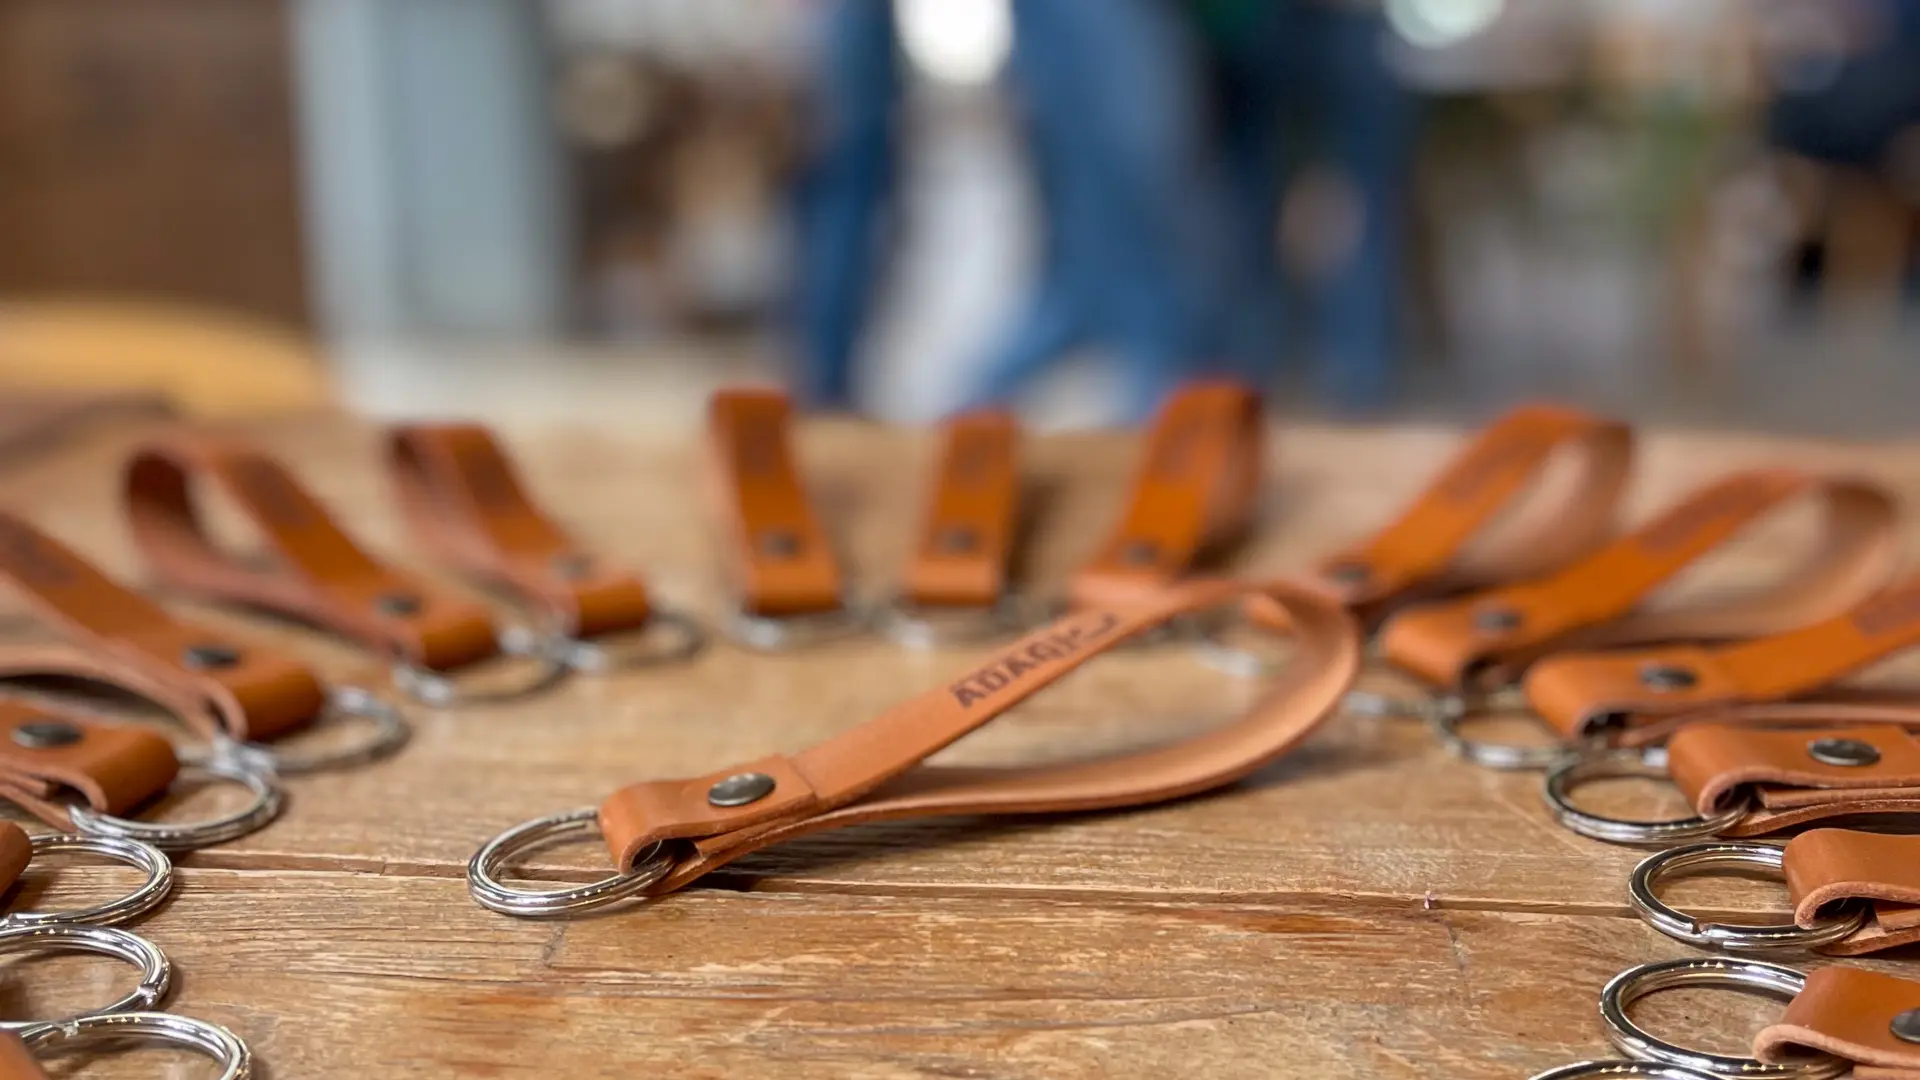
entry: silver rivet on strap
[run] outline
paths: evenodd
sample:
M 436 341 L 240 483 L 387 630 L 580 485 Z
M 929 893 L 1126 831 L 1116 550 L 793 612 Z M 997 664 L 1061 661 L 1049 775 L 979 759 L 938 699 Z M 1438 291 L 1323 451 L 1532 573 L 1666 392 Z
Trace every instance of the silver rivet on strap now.
M 708 803 L 718 807 L 735 807 L 749 804 L 759 800 L 772 792 L 776 785 L 774 778 L 764 773 L 747 772 L 731 775 L 713 784 L 708 793 Z
M 1875 764 L 1881 759 L 1880 751 L 1869 743 L 1856 739 L 1830 737 L 1817 739 L 1808 744 L 1807 751 L 1811 759 L 1824 764 L 1840 767 L 1863 767 Z

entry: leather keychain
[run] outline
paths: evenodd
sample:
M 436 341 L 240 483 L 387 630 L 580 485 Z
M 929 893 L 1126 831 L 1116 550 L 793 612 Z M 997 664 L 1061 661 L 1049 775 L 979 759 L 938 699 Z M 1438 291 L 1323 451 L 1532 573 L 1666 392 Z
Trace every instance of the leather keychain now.
M 48 1075 L 39 1066 L 19 1036 L 11 1032 L 0 1032 L 0 1080 L 48 1080 Z
M 1684 845 L 1651 855 L 1636 868 L 1629 882 L 1629 900 L 1645 920 L 1670 937 L 1705 948 L 1744 953 L 1786 949 L 1811 949 L 1835 957 L 1864 955 L 1920 942 L 1920 836 L 1880 834 L 1824 827 L 1796 835 L 1785 844 L 1721 841 Z M 1766 924 L 1722 924 L 1699 920 L 1666 904 L 1658 895 L 1660 887 L 1673 878 L 1722 870 L 1770 874 L 1785 880 L 1795 914 L 1790 922 Z
M 508 688 L 477 693 L 458 686 L 453 675 L 505 654 L 501 638 L 485 608 L 378 563 L 353 542 L 284 467 L 262 451 L 235 441 L 183 435 L 137 448 L 124 471 L 124 494 L 131 533 L 152 574 L 164 585 L 206 597 L 270 611 L 348 637 L 391 659 L 394 683 L 410 696 L 434 707 L 504 699 L 549 687 L 566 673 L 565 664 L 545 653 L 524 654 L 525 678 Z M 191 485 L 196 479 L 211 483 L 243 511 L 264 537 L 273 559 L 263 567 L 219 548 L 207 531 Z
M 1633 434 L 1627 425 L 1560 405 L 1538 404 L 1517 407 L 1483 429 L 1447 462 L 1435 479 L 1389 525 L 1328 555 L 1296 580 L 1338 598 L 1370 629 L 1410 601 L 1445 596 L 1545 575 L 1591 552 L 1611 537 L 1633 458 Z M 1558 456 L 1570 459 L 1574 474 L 1548 497 L 1533 501 L 1526 515 L 1501 531 L 1492 525 L 1511 514 Z M 1233 672 L 1259 671 L 1265 660 L 1207 635 L 1200 646 L 1215 665 Z M 1367 710 L 1383 714 L 1423 716 L 1425 711 L 1368 693 Z
M 1020 628 L 1026 621 L 1006 582 L 1020 505 L 1019 428 L 1014 416 L 1001 410 L 980 410 L 953 417 L 943 424 L 930 492 L 898 594 L 877 613 L 879 630 L 900 644 L 918 649 L 979 641 Z
M 147 697 L 174 697 L 172 711 L 215 745 L 215 753 L 240 753 L 281 774 L 303 773 L 371 760 L 396 749 L 407 737 L 407 727 L 397 711 L 370 692 L 356 687 L 325 687 L 309 668 L 266 649 L 240 645 L 210 631 L 184 624 L 144 597 L 115 583 L 77 554 L 18 518 L 0 511 L 0 577 L 60 631 L 118 662 L 104 668 L 112 678 L 124 665 L 167 690 L 148 689 Z M 351 719 L 370 721 L 364 737 L 330 751 L 302 752 L 278 748 L 271 742 L 319 723 Z M 23 653 L 0 654 L 0 675 L 88 675 L 75 670 L 5 670 L 8 656 L 16 666 Z M 75 655 L 52 649 L 54 658 Z
M 33 859 L 53 854 L 82 853 L 125 864 L 146 874 L 141 886 L 123 897 L 83 908 L 54 911 L 8 911 L 0 917 L 0 930 L 38 926 L 108 926 L 131 920 L 153 909 L 170 895 L 174 876 L 171 861 L 158 849 L 136 840 L 76 834 L 43 834 L 31 837 L 13 822 L 0 822 L 0 894 L 5 894 L 15 884 Z
M 254 832 L 277 815 L 281 800 L 279 789 L 268 777 L 225 759 L 182 769 L 166 739 L 141 727 L 103 723 L 62 710 L 0 698 L 0 796 L 62 832 L 142 841 L 162 850 L 188 850 L 224 842 Z M 184 824 L 157 824 L 131 820 L 126 816 L 165 793 L 178 776 L 191 782 L 226 781 L 246 786 L 254 797 L 247 808 L 212 821 Z
M 514 466 L 493 434 L 478 424 L 417 424 L 392 427 L 387 434 L 388 466 L 402 514 L 418 544 L 454 568 L 511 593 L 543 614 L 552 648 L 576 671 L 600 671 L 688 658 L 702 646 L 705 635 L 690 616 L 658 606 L 639 578 L 584 551 L 531 500 Z M 516 642 L 516 652 L 548 646 Z M 614 639 L 630 635 L 632 643 L 616 648 Z
M 1150 426 L 1125 509 L 1106 539 L 1069 582 L 1069 604 L 1076 607 L 1112 603 L 1140 596 L 1187 576 L 1206 551 L 1227 542 L 1248 528 L 1260 490 L 1264 463 L 1264 418 L 1260 395 L 1243 385 L 1223 380 L 1192 383 L 1169 396 Z
M 1701 488 L 1629 534 L 1546 578 L 1404 610 L 1387 621 L 1381 635 L 1382 652 L 1393 665 L 1437 687 L 1429 718 L 1444 743 L 1470 760 L 1499 769 L 1549 767 L 1565 752 L 1559 747 L 1524 748 L 1469 740 L 1458 730 L 1485 686 L 1509 686 L 1533 662 L 1553 652 L 1661 642 L 1697 642 L 1745 638 L 1787 631 L 1846 611 L 1885 584 L 1897 556 L 1895 499 L 1883 487 L 1864 480 L 1822 476 L 1784 468 L 1738 472 Z M 1816 499 L 1823 513 L 1824 540 L 1808 564 L 1771 587 L 1714 605 L 1663 610 L 1643 605 L 1666 582 L 1780 506 L 1798 498 Z
M 1768 1076 L 1812 1080 L 1849 1075 L 1858 1080 L 1920 1080 L 1920 982 L 1843 966 L 1829 966 L 1806 974 L 1794 968 L 1759 961 L 1714 957 L 1648 963 L 1619 974 L 1602 989 L 1600 1011 L 1609 1039 L 1632 1059 L 1711 1076 Z M 1630 1006 L 1645 997 L 1665 990 L 1719 988 L 1788 1001 L 1783 1015 L 1754 1036 L 1751 1058 L 1683 1047 L 1652 1034 L 1629 1016 Z
M 865 624 L 864 615 L 848 603 L 844 571 L 803 485 L 791 444 L 791 407 L 785 394 L 773 390 L 733 389 L 717 391 L 709 403 L 708 424 L 715 502 L 730 542 L 729 567 L 737 600 L 721 626 L 735 641 L 759 651 L 777 651 L 854 632 Z
M 1256 586 L 1195 579 L 1130 601 L 1084 608 L 1034 632 L 968 673 L 889 710 L 873 720 L 798 754 L 769 756 L 702 777 L 640 783 L 616 792 L 598 807 L 565 812 L 518 826 L 483 846 L 469 864 L 469 885 L 478 903 L 520 917 L 569 914 L 637 897 L 669 893 L 753 850 L 829 828 L 900 818 L 1078 812 L 1142 805 L 1192 795 L 1232 783 L 1288 751 L 1328 716 L 1357 673 L 1361 653 L 1355 625 L 1344 610 L 1324 597 L 1287 585 L 1263 588 L 1269 602 L 1285 606 L 1296 639 L 1295 662 L 1279 675 L 1254 707 L 1227 726 L 1175 743 L 1111 757 L 1031 768 L 966 768 L 925 765 L 923 760 L 1048 686 L 1092 658 L 1174 619 L 1239 602 Z M 591 886 L 531 892 L 506 886 L 498 875 L 519 853 L 566 836 L 592 835 L 605 836 L 617 874 Z

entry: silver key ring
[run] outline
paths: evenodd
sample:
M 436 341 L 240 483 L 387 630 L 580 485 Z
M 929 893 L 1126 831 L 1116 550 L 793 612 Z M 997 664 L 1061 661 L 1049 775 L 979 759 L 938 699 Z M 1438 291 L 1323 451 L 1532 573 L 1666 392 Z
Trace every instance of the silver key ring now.
M 547 689 L 561 681 L 573 670 L 555 649 L 543 647 L 526 647 L 520 643 L 529 639 L 533 632 L 522 628 L 507 627 L 495 629 L 495 639 L 500 656 L 526 663 L 526 671 L 522 677 L 499 689 L 472 690 L 463 686 L 467 676 L 445 674 L 404 658 L 396 659 L 391 666 L 392 683 L 410 699 L 433 708 L 454 708 L 467 705 L 499 703 L 514 700 Z
M 171 892 L 174 876 L 172 864 L 166 855 L 151 845 L 127 839 L 66 834 L 43 834 L 31 837 L 31 859 L 55 854 L 80 853 L 96 855 L 139 869 L 147 875 L 142 885 L 132 893 L 112 901 L 84 908 L 55 911 L 10 912 L 0 917 L 0 928 L 64 925 L 106 926 L 127 921 L 145 913 L 161 903 Z
M 675 609 L 653 608 L 642 625 L 632 630 L 586 638 L 558 635 L 551 642 L 562 662 L 575 672 L 599 674 L 647 667 L 690 659 L 703 649 L 707 641 L 706 630 L 691 615 Z
M 0 954 L 88 951 L 118 959 L 141 969 L 141 978 L 135 989 L 114 1003 L 83 1015 L 147 1010 L 157 1007 L 168 991 L 171 977 L 171 965 L 158 947 L 141 937 L 120 929 L 89 926 L 48 925 L 0 929 Z M 59 1021 L 22 1021 L 0 1020 L 0 1031 L 11 1031 L 28 1040 L 44 1028 L 56 1028 L 74 1021 L 70 1019 Z
M 1719 1077 L 1758 1078 L 1762 1077 L 1822 1080 L 1848 1072 L 1852 1063 L 1822 1052 L 1789 1062 L 1767 1063 L 1751 1057 L 1724 1055 L 1682 1047 L 1649 1034 L 1628 1017 L 1626 1009 L 1638 999 L 1663 990 L 1701 987 L 1724 988 L 1791 1001 L 1805 986 L 1805 976 L 1795 969 L 1758 961 L 1715 957 L 1686 959 L 1646 964 L 1627 970 L 1608 982 L 1601 993 L 1600 1011 L 1610 1042 L 1631 1058 L 1689 1069 Z
M 180 752 L 183 763 L 198 765 L 217 760 L 227 760 L 256 772 L 265 772 L 281 776 L 300 775 L 354 766 L 377 760 L 396 751 L 410 739 L 411 729 L 397 707 L 369 689 L 351 685 L 329 686 L 323 710 L 311 727 L 359 722 L 367 723 L 366 733 L 334 749 L 305 751 L 280 745 L 217 738 L 210 753 Z
M 983 643 L 1019 633 L 1037 624 L 1029 607 L 1016 596 L 1004 595 L 991 606 L 943 606 L 920 604 L 898 594 L 874 610 L 873 623 L 878 632 L 895 643 L 909 649 L 926 650 Z
M 150 1041 L 188 1048 L 216 1061 L 221 1069 L 217 1080 L 248 1080 L 253 1076 L 251 1054 L 245 1043 L 225 1027 L 171 1013 L 136 1011 L 91 1015 L 56 1024 L 45 1024 L 21 1035 L 29 1050 L 51 1049 L 56 1052 L 93 1043 L 128 1041 Z
M 600 836 L 597 808 L 585 807 L 528 821 L 497 836 L 479 849 L 469 862 L 467 874 L 470 894 L 478 904 L 498 913 L 525 918 L 539 918 L 575 914 L 632 899 L 667 875 L 675 863 L 665 843 L 656 842 L 636 863 L 634 868 L 586 885 L 540 890 L 519 889 L 508 886 L 499 876 L 503 869 L 520 854 L 556 841 Z
M 1672 877 L 1734 867 L 1763 869 L 1783 877 L 1784 848 L 1773 844 L 1719 842 L 1677 847 L 1651 855 L 1636 866 L 1629 879 L 1629 901 L 1642 918 L 1665 935 L 1702 948 L 1739 952 L 1802 948 L 1809 949 L 1841 940 L 1861 928 L 1870 913 L 1866 905 L 1853 901 L 1822 915 L 1813 927 L 1802 927 L 1793 922 L 1756 925 L 1723 924 L 1700 921 L 1660 900 L 1655 890 Z
M 1563 1065 L 1534 1075 L 1530 1080 L 1715 1080 L 1708 1074 L 1690 1069 L 1653 1062 L 1626 1060 L 1594 1060 Z
M 246 787 L 254 796 L 248 806 L 231 814 L 202 822 L 180 823 L 153 823 L 130 820 L 77 805 L 67 811 L 76 831 L 92 836 L 122 838 L 144 842 L 164 851 L 188 851 L 229 841 L 255 832 L 276 817 L 283 801 L 281 791 L 269 776 L 236 762 L 216 760 L 182 768 L 175 782 L 229 781 Z
M 753 651 L 775 653 L 845 638 L 866 629 L 871 623 L 869 613 L 844 599 L 839 606 L 825 611 L 789 616 L 756 615 L 737 606 L 729 609 L 720 622 L 721 632 L 735 643 Z
M 1457 691 L 1434 691 L 1429 694 L 1424 715 L 1436 737 L 1452 753 L 1474 764 L 1500 771 L 1536 771 L 1550 769 L 1561 762 L 1571 751 L 1565 746 L 1523 746 L 1469 738 L 1462 733 L 1461 727 L 1472 715 L 1494 711 L 1519 711 L 1528 709 L 1530 704 L 1519 684 L 1508 684 L 1469 696 Z
M 1657 748 L 1644 751 L 1611 750 L 1568 758 L 1549 772 L 1543 785 L 1543 796 L 1558 823 L 1585 837 L 1628 846 L 1662 846 L 1714 836 L 1742 819 L 1751 807 L 1751 796 L 1736 800 L 1733 804 L 1710 815 L 1698 815 L 1666 821 L 1636 821 L 1612 818 L 1578 809 L 1570 800 L 1570 792 L 1583 784 L 1606 779 L 1641 777 L 1656 779 L 1667 779 L 1665 749 Z

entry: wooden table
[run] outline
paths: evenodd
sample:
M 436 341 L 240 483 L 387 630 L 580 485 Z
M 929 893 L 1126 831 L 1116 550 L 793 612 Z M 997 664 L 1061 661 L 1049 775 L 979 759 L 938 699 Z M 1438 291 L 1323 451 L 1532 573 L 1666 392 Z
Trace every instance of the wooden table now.
M 761 657 L 719 643 L 686 667 L 579 680 L 524 703 L 436 714 L 414 708 L 415 739 L 397 758 L 356 772 L 291 779 L 287 814 L 262 834 L 187 858 L 175 901 L 139 927 L 173 956 L 183 976 L 169 1007 L 228 1025 L 251 1043 L 270 1077 L 614 1076 L 811 1077 L 1514 1077 L 1605 1051 L 1594 1005 L 1600 984 L 1627 965 L 1689 952 L 1642 926 L 1624 907 L 1624 879 L 1639 853 L 1588 841 L 1554 826 L 1540 805 L 1537 776 L 1487 772 L 1450 759 L 1417 724 L 1340 715 L 1299 751 L 1233 790 L 1173 805 L 1071 819 L 891 824 L 829 834 L 762 853 L 651 907 L 565 923 L 516 921 L 481 910 L 466 897 L 463 865 L 482 840 L 524 819 L 587 803 L 636 778 L 689 775 L 814 742 L 967 665 L 966 653 L 917 655 L 864 639 L 791 656 Z M 528 478 L 556 515 L 593 547 L 647 569 L 662 596 L 711 617 L 724 602 L 686 432 L 507 429 Z M 1284 570 L 1381 522 L 1428 478 L 1458 435 L 1439 430 L 1302 427 L 1281 431 L 1262 529 L 1234 563 L 1250 571 Z M 1145 743 L 1228 717 L 1248 689 L 1166 647 L 1108 659 L 949 751 L 952 761 L 1031 760 Z M 821 423 L 803 432 L 802 457 L 867 593 L 884 592 L 912 524 L 925 440 L 850 424 Z M 117 465 L 139 431 L 122 426 L 0 469 L 0 500 L 128 579 L 138 573 L 114 506 Z M 1037 511 L 1026 577 L 1045 591 L 1091 548 L 1114 512 L 1133 460 L 1129 437 L 1094 435 L 1035 439 L 1029 454 Z M 1920 446 L 1854 446 L 1659 432 L 1646 437 L 1635 514 L 1724 469 L 1766 461 L 1854 467 L 1920 491 Z M 405 544 L 386 494 L 373 430 L 336 418 L 256 429 L 377 552 L 431 574 Z M 105 999 L 127 976 L 104 959 L 7 962 L 4 1016 L 37 1015 Z M 1733 1050 L 1777 1005 L 1683 992 L 1646 1003 L 1649 1023 Z M 373 665 L 323 635 L 165 599 L 182 614 L 285 643 L 338 676 L 370 677 Z M 1804 538 L 1808 522 L 1787 514 L 1686 587 L 1703 591 L 1764 572 Z M 1722 913 L 1777 908 L 1778 886 L 1700 882 L 1674 897 Z M 108 871 L 65 873 L 47 901 L 105 892 L 128 880 Z M 152 1075 L 159 1052 L 83 1063 L 86 1077 Z M 586 844 L 555 853 L 557 875 L 589 879 L 606 854 Z M 1647 811 L 1668 808 L 1672 794 L 1643 783 L 1612 796 Z M 9 635 L 35 633 L 23 616 L 0 616 Z

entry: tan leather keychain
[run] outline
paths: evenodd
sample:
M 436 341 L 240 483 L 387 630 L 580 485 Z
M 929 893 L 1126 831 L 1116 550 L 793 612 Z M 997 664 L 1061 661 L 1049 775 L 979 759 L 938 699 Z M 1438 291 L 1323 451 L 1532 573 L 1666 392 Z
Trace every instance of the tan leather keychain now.
M 19 826 L 11 822 L 0 821 L 0 895 L 12 888 L 26 868 L 30 860 L 32 852 L 30 837 Z
M 1388 525 L 1320 560 L 1308 573 L 1293 579 L 1337 597 L 1370 629 L 1410 602 L 1539 577 L 1590 553 L 1611 537 L 1632 461 L 1633 435 L 1628 425 L 1563 406 L 1538 404 L 1518 407 L 1487 426 L 1451 458 L 1425 490 Z M 1200 647 L 1214 665 L 1233 672 L 1259 671 L 1264 659 L 1204 634 Z M 1368 692 L 1357 692 L 1349 706 L 1380 714 L 1423 716 L 1426 710 Z M 1573 473 L 1542 499 L 1524 500 L 1558 457 L 1568 459 Z M 1527 501 L 1525 515 L 1508 520 Z
M 353 542 L 284 467 L 262 451 L 236 441 L 183 435 L 137 448 L 123 475 L 126 510 L 134 541 L 154 577 L 166 586 L 205 597 L 269 611 L 349 637 L 391 660 L 395 684 L 422 703 L 438 706 L 509 698 L 550 686 L 566 672 L 566 666 L 542 651 L 522 655 L 524 677 L 509 688 L 478 692 L 457 685 L 453 676 L 504 654 L 501 638 L 485 608 L 377 562 Z M 258 529 L 270 550 L 271 562 L 262 566 L 217 547 L 203 523 L 192 485 L 198 479 L 218 488 Z
M 877 627 L 897 643 L 917 648 L 976 642 L 1020 628 L 1026 621 L 1007 581 L 1021 495 L 1018 423 L 1011 414 L 998 410 L 984 410 L 957 415 L 943 424 L 930 491 L 898 594 L 878 612 Z
M 1849 1075 L 1859 1080 L 1920 1080 L 1920 982 L 1842 966 L 1827 967 L 1808 973 L 1790 967 L 1754 960 L 1714 957 L 1654 962 L 1631 969 L 1610 980 L 1601 993 L 1600 1014 L 1610 1040 L 1632 1059 L 1674 1070 L 1660 1075 L 1765 1076 L 1811 1080 Z M 1782 1018 L 1756 1033 L 1750 1057 L 1706 1051 L 1676 1044 L 1651 1033 L 1630 1015 L 1631 1006 L 1647 996 L 1671 989 L 1699 990 L 1717 988 L 1788 1001 Z
M 709 402 L 708 424 L 715 503 L 729 542 L 729 570 L 737 600 L 721 626 L 738 643 L 763 651 L 776 651 L 853 632 L 865 624 L 864 616 L 848 603 L 845 574 L 802 482 L 791 444 L 791 407 L 785 394 L 773 390 L 731 389 L 717 392 Z
M 1558 747 L 1523 748 L 1467 739 L 1458 728 L 1486 687 L 1509 686 L 1533 662 L 1553 652 L 1661 642 L 1707 642 L 1783 632 L 1842 613 L 1884 585 L 1897 559 L 1894 497 L 1877 483 L 1776 468 L 1736 473 L 1705 486 L 1633 532 L 1546 578 L 1400 611 L 1386 622 L 1381 635 L 1382 651 L 1393 665 L 1437 687 L 1429 719 L 1448 746 L 1473 761 L 1496 768 L 1541 768 L 1554 763 L 1564 751 Z M 1824 513 L 1825 536 L 1812 560 L 1771 587 L 1713 605 L 1662 610 L 1645 603 L 1664 583 L 1775 509 L 1797 498 L 1814 498 Z
M 0 578 L 59 630 L 161 687 L 144 692 L 150 698 L 173 698 L 170 709 L 222 753 L 240 752 L 279 773 L 295 774 L 367 761 L 392 751 L 405 741 L 408 729 L 397 711 L 369 691 L 354 687 L 325 687 L 309 668 L 266 649 L 242 645 L 213 632 L 181 623 L 144 597 L 117 584 L 65 546 L 16 517 L 0 511 Z M 352 719 L 366 721 L 365 736 L 327 751 L 286 750 L 272 742 L 318 723 Z M 65 650 L 15 651 L 0 653 L 0 676 L 66 675 L 86 678 L 90 672 L 74 671 L 67 659 L 79 655 Z M 57 670 L 17 669 L 22 656 L 51 656 Z M 128 674 L 107 664 L 108 677 Z
M 241 811 L 209 821 L 185 824 L 136 822 L 125 816 L 163 795 L 183 772 L 168 741 L 160 735 L 136 726 L 108 724 L 67 711 L 0 698 L 0 796 L 62 832 L 137 840 L 163 850 L 186 850 L 221 843 L 255 831 L 277 815 L 282 795 L 267 776 L 223 758 L 184 770 L 184 778 L 192 782 L 226 781 L 247 787 L 254 799 Z
M 1074 606 L 1110 603 L 1140 596 L 1187 576 L 1206 550 L 1227 542 L 1248 527 L 1260 489 L 1264 464 L 1264 417 L 1259 394 L 1240 384 L 1222 381 L 1194 383 L 1170 395 L 1150 426 L 1127 503 L 1118 522 L 1090 560 L 1075 573 L 1069 584 L 1069 602 Z
M 1824 698 L 1836 692 L 1833 683 L 1920 643 L 1920 577 L 1913 577 L 1839 615 L 1798 628 L 1723 645 L 1675 645 L 1643 650 L 1565 653 L 1544 659 L 1529 670 L 1524 681 L 1525 696 L 1539 716 L 1570 742 L 1611 734 L 1620 745 L 1649 746 L 1703 710 L 1779 702 L 1818 694 Z
M 19 1036 L 11 1032 L 0 1032 L 0 1080 L 48 1080 L 48 1075 L 37 1063 Z
M 387 439 L 389 468 L 400 509 L 417 543 L 453 567 L 488 584 L 505 589 L 542 612 L 551 645 L 520 644 L 519 648 L 552 647 L 576 671 L 599 671 L 683 659 L 698 651 L 705 636 L 690 616 L 658 606 L 638 577 L 580 549 L 532 500 L 496 437 L 478 424 L 412 424 L 390 428 Z M 615 638 L 631 639 L 616 647 Z
M 1295 660 L 1246 714 L 1223 728 L 1147 750 L 1068 764 L 1023 768 L 964 768 L 924 765 L 929 757 L 1100 654 L 1173 619 L 1239 602 L 1255 587 L 1237 583 L 1195 580 L 1116 604 L 1086 607 L 1028 635 L 978 667 L 815 747 L 790 755 L 773 755 L 694 779 L 644 782 L 616 792 L 602 804 L 525 823 L 491 841 L 469 863 L 469 886 L 477 901 L 493 910 L 520 916 L 566 915 L 622 900 L 671 892 L 753 850 L 822 830 L 867 822 L 916 817 L 1081 812 L 1152 803 L 1203 792 L 1231 783 L 1288 751 L 1331 712 L 1357 672 L 1360 654 L 1355 625 L 1342 608 L 1325 598 L 1287 585 L 1265 590 L 1270 601 L 1286 607 L 1296 641 Z M 521 851 L 567 836 L 591 835 L 605 836 L 617 874 L 591 886 L 531 892 L 506 885 L 499 876 Z

